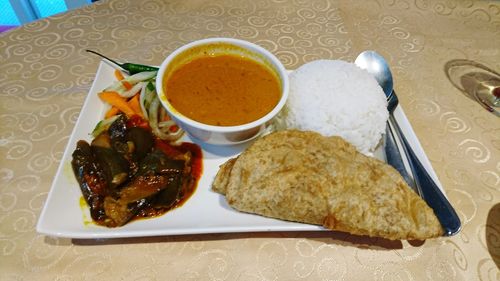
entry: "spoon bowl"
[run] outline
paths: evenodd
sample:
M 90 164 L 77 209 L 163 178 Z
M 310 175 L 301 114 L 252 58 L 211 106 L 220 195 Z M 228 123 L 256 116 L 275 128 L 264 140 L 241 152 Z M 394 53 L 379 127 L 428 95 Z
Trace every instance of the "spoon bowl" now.
M 354 63 L 359 67 L 369 72 L 376 79 L 378 83 L 382 88 L 385 94 L 388 99 L 392 96 L 393 90 L 393 78 L 389 66 L 384 58 L 375 51 L 368 50 L 363 52 L 359 54 Z

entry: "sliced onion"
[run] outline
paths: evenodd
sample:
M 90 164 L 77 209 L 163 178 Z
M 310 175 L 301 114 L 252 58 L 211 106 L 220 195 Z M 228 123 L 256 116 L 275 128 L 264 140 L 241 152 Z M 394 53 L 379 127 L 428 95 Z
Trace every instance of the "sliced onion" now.
M 170 127 L 164 127 L 160 128 L 158 122 L 160 103 L 159 99 L 156 96 L 152 101 L 149 110 L 149 123 L 152 130 L 154 134 L 158 137 L 163 140 L 172 141 L 179 139 L 183 135 L 183 131 L 179 128 L 179 130 L 175 132 L 170 131 Z M 169 121 L 164 121 L 167 122 Z
M 116 81 L 118 82 L 115 82 L 111 85 L 108 87 L 103 90 L 105 91 L 112 91 L 120 93 L 122 93 L 127 90 L 126 89 L 121 81 Z
M 158 124 L 158 127 L 163 129 L 164 128 L 169 128 L 175 125 L 176 126 L 178 125 L 172 120 L 166 120 L 168 121 L 163 121 Z
M 122 83 L 126 82 L 133 86 L 133 87 L 140 82 L 146 81 L 155 77 L 157 73 L 157 71 L 145 71 L 147 72 L 142 72 L 129 76 L 122 80 L 114 82 L 113 84 L 105 89 L 105 91 L 113 91 L 118 92 L 122 96 L 125 92 L 129 92 L 131 90 L 127 90 Z M 139 90 L 138 88 L 134 93 L 134 94 L 138 92 Z M 129 96 L 129 93 L 125 94 Z
M 140 91 L 147 83 L 145 82 L 140 82 L 136 84 L 132 87 L 132 88 L 122 93 L 119 92 L 120 96 L 121 96 L 125 98 L 130 98 L 132 97 Z
M 164 107 L 161 107 L 160 109 L 159 120 L 165 120 L 165 118 L 167 115 L 167 113 Z M 162 123 L 164 122 L 160 122 L 160 126 L 161 128 L 161 123 Z
M 140 72 L 130 76 L 121 81 L 125 81 L 133 85 L 140 82 L 148 80 L 155 77 L 157 73 L 157 71 L 147 71 L 143 72 Z
M 142 112 L 145 119 L 148 120 L 149 120 L 149 118 L 148 111 L 147 111 L 145 103 L 146 93 L 147 84 L 145 84 L 141 89 L 141 91 L 139 97 L 139 101 L 141 109 Z

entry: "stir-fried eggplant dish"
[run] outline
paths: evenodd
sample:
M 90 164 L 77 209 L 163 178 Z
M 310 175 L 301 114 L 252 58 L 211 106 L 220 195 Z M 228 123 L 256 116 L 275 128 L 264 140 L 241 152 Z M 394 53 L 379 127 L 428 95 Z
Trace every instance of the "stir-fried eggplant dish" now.
M 180 205 L 188 199 L 195 189 L 201 173 L 201 150 L 197 145 L 189 143 L 174 145 L 160 139 L 154 135 L 148 125 L 133 119 L 129 119 L 124 115 L 119 115 L 109 126 L 101 132 L 89 143 L 83 140 L 79 141 L 73 154 L 72 167 L 84 198 L 90 208 L 91 217 L 95 223 L 108 227 L 116 227 L 121 226 L 136 218 L 158 216 Z

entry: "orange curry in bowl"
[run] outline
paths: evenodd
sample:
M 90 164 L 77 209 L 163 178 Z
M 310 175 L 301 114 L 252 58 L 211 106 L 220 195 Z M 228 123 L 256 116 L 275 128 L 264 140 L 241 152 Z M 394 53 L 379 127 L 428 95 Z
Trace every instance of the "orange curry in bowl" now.
M 279 102 L 281 95 L 281 84 L 276 73 L 268 66 L 251 58 L 235 53 L 211 53 L 205 51 L 179 65 L 163 78 L 163 85 L 166 98 L 173 108 L 184 116 L 204 124 L 219 126 L 238 126 L 257 120 L 269 113 Z

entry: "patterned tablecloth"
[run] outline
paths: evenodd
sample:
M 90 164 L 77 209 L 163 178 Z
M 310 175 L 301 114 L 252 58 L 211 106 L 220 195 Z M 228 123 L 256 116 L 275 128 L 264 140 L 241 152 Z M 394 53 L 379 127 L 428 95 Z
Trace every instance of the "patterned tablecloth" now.
M 491 280 L 500 280 L 500 119 L 487 111 L 459 90 L 463 77 L 457 77 L 456 64 L 476 62 L 500 72 L 500 3 L 496 1 L 401 0 L 393 1 L 262 0 L 252 1 L 222 0 L 209 1 L 195 0 L 172 1 L 164 0 L 109 0 L 96 3 L 84 8 L 31 23 L 0 35 L 0 280 Z M 308 232 L 217 234 L 107 240 L 75 240 L 49 237 L 36 233 L 35 227 L 66 145 L 93 80 L 100 59 L 83 51 L 88 47 L 122 60 L 157 65 L 176 48 L 188 42 L 207 37 L 234 37 L 254 42 L 270 50 L 291 70 L 314 59 L 340 59 L 352 61 L 361 50 L 375 49 L 388 59 L 393 70 L 396 90 L 407 115 L 449 198 L 461 218 L 463 229 L 457 236 L 429 240 L 416 246 L 407 242 L 381 243 L 376 239 L 362 239 L 344 234 L 324 232 Z

